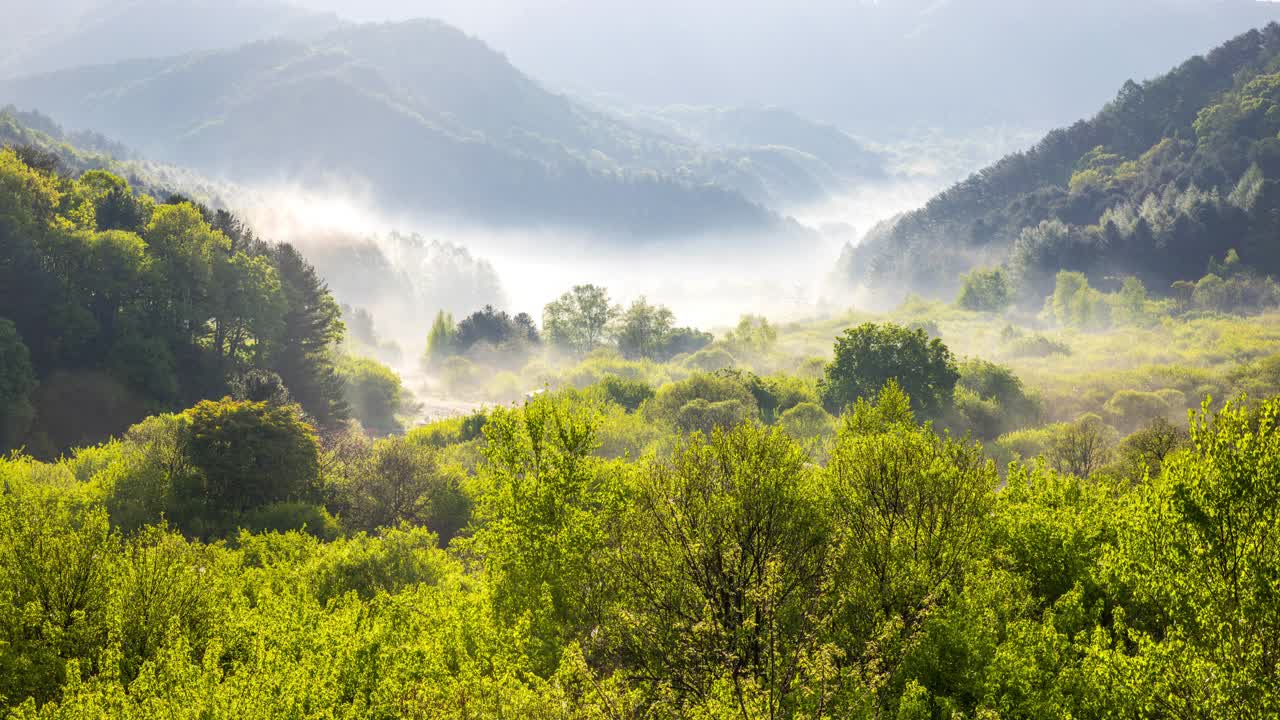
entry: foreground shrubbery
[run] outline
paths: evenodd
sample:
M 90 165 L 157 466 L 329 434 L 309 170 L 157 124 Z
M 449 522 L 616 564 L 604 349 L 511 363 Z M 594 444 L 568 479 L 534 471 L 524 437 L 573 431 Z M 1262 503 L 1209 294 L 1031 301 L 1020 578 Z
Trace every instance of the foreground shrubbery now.
M 1273 638 L 1280 636 L 1273 583 L 1280 570 L 1274 535 L 1280 504 L 1280 401 L 1203 410 L 1186 433 L 1166 424 L 1131 437 L 1085 477 L 1053 469 L 1088 444 L 1089 420 L 1044 441 L 1046 460 L 1011 466 L 1005 483 L 979 446 L 918 424 L 906 395 L 890 383 L 874 402 L 858 400 L 840 417 L 824 463 L 786 433 L 752 421 L 705 435 L 663 434 L 644 458 L 610 460 L 600 452 L 605 438 L 638 414 L 590 392 L 542 395 L 525 405 L 371 444 L 357 435 L 330 441 L 323 450 L 289 407 L 230 401 L 147 422 L 119 441 L 49 465 L 18 456 L 0 463 L 0 692 L 13 718 L 156 717 L 774 717 L 1259 717 L 1280 711 Z M 328 516 L 326 532 L 235 533 L 256 510 L 306 502 Z M 175 494 L 200 500 L 220 523 L 225 541 L 204 542 L 137 508 L 165 507 Z M 217 490 L 265 479 L 251 468 L 277 461 L 303 479 L 280 473 L 231 509 Z M 810 400 L 782 413 L 781 429 L 821 410 Z M 252 427 L 279 427 L 246 440 L 227 439 Z M 969 369 L 990 389 L 1001 376 Z M 472 474 L 458 461 L 481 452 Z M 126 497 L 136 512 L 119 514 Z

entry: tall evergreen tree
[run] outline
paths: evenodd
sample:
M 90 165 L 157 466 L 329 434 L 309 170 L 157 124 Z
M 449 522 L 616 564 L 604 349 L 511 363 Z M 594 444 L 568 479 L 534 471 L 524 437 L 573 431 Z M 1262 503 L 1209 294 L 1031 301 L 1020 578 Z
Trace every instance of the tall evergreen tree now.
M 332 348 L 343 339 L 345 332 L 340 307 L 314 269 L 291 244 L 281 244 L 275 250 L 275 260 L 285 298 L 284 326 L 272 359 L 272 369 L 280 375 L 293 398 L 324 427 L 348 418 L 349 410 L 343 397 L 343 385 L 335 364 Z

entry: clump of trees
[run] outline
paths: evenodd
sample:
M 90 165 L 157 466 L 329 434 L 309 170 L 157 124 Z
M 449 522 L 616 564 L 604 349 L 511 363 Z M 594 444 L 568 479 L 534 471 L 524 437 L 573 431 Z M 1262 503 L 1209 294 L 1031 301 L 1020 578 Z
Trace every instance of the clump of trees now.
M 97 169 L 75 177 L 59 174 L 57 160 L 28 149 L 0 148 L 0 240 L 6 249 L 0 263 L 0 361 L 4 366 L 0 396 L 0 450 L 19 446 L 48 457 L 73 446 L 98 443 L 151 413 L 181 408 L 229 393 L 238 378 L 257 372 L 272 372 L 311 419 L 323 427 L 334 427 L 350 416 L 335 351 L 345 334 L 340 308 L 310 264 L 291 246 L 265 243 L 229 211 L 209 209 L 174 195 L 161 202 L 135 192 L 123 178 Z M 72 397 L 79 412 L 65 412 Z
M 529 314 L 522 313 L 512 316 L 489 305 L 454 324 L 452 317 L 442 311 L 437 314 L 429 331 L 424 365 L 439 374 L 462 373 L 465 369 L 450 359 L 465 358 L 488 365 L 519 369 L 539 348 L 551 349 L 556 356 L 580 359 L 602 349 L 614 350 L 626 360 L 665 362 L 679 355 L 695 353 L 714 341 L 713 335 L 691 328 L 675 327 L 674 313 L 665 306 L 651 304 L 643 296 L 625 308 L 614 303 L 604 287 L 580 284 L 547 305 L 543 312 L 541 332 Z

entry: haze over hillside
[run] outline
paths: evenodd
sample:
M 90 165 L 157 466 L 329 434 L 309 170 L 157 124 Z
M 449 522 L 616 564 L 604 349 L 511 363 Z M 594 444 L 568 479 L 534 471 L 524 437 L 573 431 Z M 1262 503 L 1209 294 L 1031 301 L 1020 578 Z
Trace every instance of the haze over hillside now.
M 743 131 L 723 137 L 671 122 L 646 125 L 546 89 L 487 46 L 456 29 L 432 20 L 393 24 L 348 26 L 311 41 L 280 38 L 224 50 L 71 69 L 0 82 L 0 98 L 48 113 L 70 127 L 98 130 L 134 146 L 147 156 L 246 182 L 297 182 L 313 187 L 361 187 L 391 209 L 413 211 L 438 219 L 505 226 L 565 226 L 638 234 L 795 231 L 769 208 L 826 199 L 853 182 L 883 177 L 885 159 L 833 127 L 815 124 L 779 109 L 740 109 L 732 112 Z
M 223 48 L 277 36 L 312 37 L 339 27 L 343 22 L 334 14 L 310 11 L 293 4 L 276 0 L 50 0 L 46 2 L 9 1 L 4 8 L 8 20 L 0 26 L 0 77 L 41 72 L 70 67 Z
M 994 124 L 1043 129 L 1072 121 L 1101 105 L 1127 78 L 1146 79 L 1243 31 L 1280 18 L 1280 5 L 1252 0 L 822 0 L 791 4 L 757 0 L 688 3 L 670 0 L 637 3 L 626 0 L 422 0 L 374 0 L 350 8 L 341 0 L 302 0 L 308 7 L 341 11 L 363 20 L 425 13 L 464 26 L 508 53 L 518 65 L 549 81 L 569 88 L 613 92 L 647 104 L 780 105 L 858 133 L 876 134 L 920 126 L 967 128 Z

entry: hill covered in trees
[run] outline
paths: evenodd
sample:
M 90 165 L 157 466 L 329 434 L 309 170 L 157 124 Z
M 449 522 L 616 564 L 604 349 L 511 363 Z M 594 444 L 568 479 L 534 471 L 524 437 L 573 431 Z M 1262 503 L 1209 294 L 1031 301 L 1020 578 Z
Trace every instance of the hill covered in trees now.
M 913 128 L 943 128 L 957 134 L 992 125 L 1044 131 L 1094 111 L 1127 77 L 1148 78 L 1237 34 L 1280 18 L 1280 6 L 1263 0 L 891 0 L 859 2 L 816 0 L 797 5 L 755 0 L 689 3 L 667 0 L 638 4 L 624 0 L 516 0 L 507 4 L 520 22 L 509 22 L 509 14 L 486 11 L 486 4 L 425 0 L 414 8 L 465 27 L 506 51 L 522 67 L 555 84 L 615 93 L 644 104 L 779 105 L 860 134 L 884 139 Z M 313 7 L 334 7 L 334 0 L 304 0 Z
M 479 41 L 436 21 L 418 21 L 396 24 L 348 26 L 309 42 L 281 38 L 228 50 L 75 69 L 0 82 L 0 97 L 47 113 L 68 126 L 93 129 L 126 142 L 149 157 L 248 182 L 291 180 L 327 187 L 368 182 L 383 204 L 438 218 L 502 225 L 565 225 L 643 233 L 780 230 L 789 224 L 762 207 L 784 200 L 825 198 L 836 178 L 805 149 L 787 149 L 772 141 L 743 148 L 707 144 L 675 133 L 647 130 L 548 90 Z M 874 153 L 864 154 L 865 173 L 880 173 Z
M 1263 274 L 1280 273 L 1280 256 L 1275 243 L 1280 173 L 1280 27 L 1274 24 L 1239 36 L 1205 56 L 1192 58 L 1167 75 L 1142 83 L 1130 82 L 1096 117 L 1050 133 L 1030 150 L 1007 157 L 932 199 L 925 207 L 883 224 L 857 246 L 846 249 L 837 272 L 842 280 L 892 294 L 914 289 L 927 294 L 954 293 L 965 269 L 998 265 L 1026 301 L 1038 301 L 1058 271 L 1080 271 L 1095 283 L 1129 275 L 1162 292 L 1174 283 L 1196 281 L 1208 272 L 1211 261 L 1232 257 L 1238 266 Z
M 340 351 L 346 328 L 338 304 L 312 266 L 293 246 L 260 240 L 232 213 L 195 204 L 180 196 L 166 195 L 158 200 L 134 190 L 124 178 L 100 169 L 62 175 L 59 156 L 34 145 L 0 149 L 0 389 L 0 448 L 23 448 L 40 455 L 56 455 L 71 447 L 99 442 L 151 413 L 190 406 L 200 399 L 233 395 L 247 399 L 290 397 L 321 427 L 334 427 L 351 417 L 386 425 L 397 410 L 401 381 L 373 364 L 347 362 Z M 349 403 L 380 382 L 391 399 L 376 420 Z
M 299 5 L 272 0 L 50 0 L 43 2 L 18 3 L 6 9 L 7 22 L 0 29 L 0 77 L 43 72 L 77 66 L 225 48 L 279 36 L 312 37 L 332 30 L 344 23 L 332 14 L 308 11 Z

